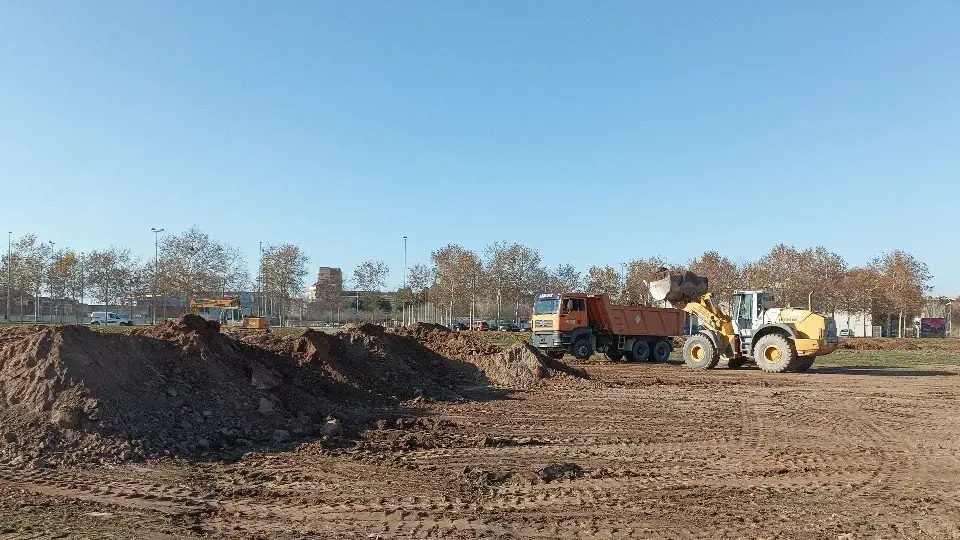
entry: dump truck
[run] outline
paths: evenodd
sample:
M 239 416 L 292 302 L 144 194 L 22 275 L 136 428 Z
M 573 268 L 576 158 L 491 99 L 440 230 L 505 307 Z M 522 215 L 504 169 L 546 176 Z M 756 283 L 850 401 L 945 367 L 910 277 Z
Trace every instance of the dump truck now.
M 681 309 L 638 306 L 622 306 L 612 304 L 607 296 L 578 293 L 544 293 L 536 295 L 532 320 L 532 345 L 558 359 L 568 352 L 580 359 L 587 359 L 596 352 L 604 353 L 611 360 L 647 361 L 666 362 L 672 351 L 672 336 L 682 335 L 686 315 Z
M 725 359 L 729 368 L 737 368 L 752 360 L 764 371 L 777 373 L 786 372 L 803 372 L 810 368 L 817 357 L 833 352 L 838 346 L 837 326 L 833 318 L 803 309 L 774 307 L 774 294 L 761 290 L 736 290 L 731 300 L 731 315 L 726 313 L 714 303 L 707 278 L 691 272 L 668 274 L 648 284 L 653 298 L 696 316 L 700 328 L 686 339 L 683 351 L 685 365 L 697 370 L 712 369 Z

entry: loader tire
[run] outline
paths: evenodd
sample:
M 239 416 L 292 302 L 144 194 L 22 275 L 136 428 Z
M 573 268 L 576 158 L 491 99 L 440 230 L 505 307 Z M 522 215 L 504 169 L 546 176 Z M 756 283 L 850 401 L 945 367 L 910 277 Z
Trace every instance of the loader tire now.
M 780 334 L 769 334 L 759 339 L 753 350 L 754 357 L 759 368 L 764 371 L 774 373 L 781 373 L 793 370 L 797 366 L 798 360 L 797 353 L 792 342 Z
M 654 344 L 651 350 L 650 357 L 653 362 L 660 363 L 668 362 L 672 347 L 667 341 L 659 340 L 654 343 Z
M 594 351 L 589 339 L 584 337 L 581 337 L 575 341 L 571 349 L 572 354 L 578 359 L 583 360 L 589 359 L 593 355 Z
M 816 358 L 815 356 L 802 356 L 797 359 L 796 367 L 792 370 L 799 373 L 807 371 L 813 364 Z
M 711 340 L 703 335 L 694 335 L 687 339 L 683 349 L 683 356 L 685 364 L 693 370 L 704 370 L 714 368 L 718 364 L 720 356 L 718 351 Z
M 639 339 L 635 339 L 631 349 L 632 355 L 632 361 L 637 362 L 647 362 L 650 358 L 650 346 L 648 342 Z

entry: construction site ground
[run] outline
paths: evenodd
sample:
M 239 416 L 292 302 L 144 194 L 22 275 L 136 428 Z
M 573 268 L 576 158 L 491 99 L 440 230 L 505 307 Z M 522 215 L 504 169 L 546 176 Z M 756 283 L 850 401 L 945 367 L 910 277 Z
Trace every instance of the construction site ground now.
M 586 370 L 590 378 L 576 383 L 548 380 L 529 390 L 512 390 L 483 386 L 467 389 L 467 400 L 413 399 L 383 411 L 383 421 L 355 436 L 332 441 L 306 438 L 260 449 L 199 459 L 177 457 L 70 466 L 0 465 L 0 538 L 367 538 L 744 538 L 793 539 L 960 538 L 960 349 L 944 346 L 887 349 L 864 345 L 840 350 L 818 362 L 809 373 L 773 375 L 751 369 L 692 372 L 680 364 L 614 364 L 596 358 L 578 364 L 568 356 L 564 362 Z

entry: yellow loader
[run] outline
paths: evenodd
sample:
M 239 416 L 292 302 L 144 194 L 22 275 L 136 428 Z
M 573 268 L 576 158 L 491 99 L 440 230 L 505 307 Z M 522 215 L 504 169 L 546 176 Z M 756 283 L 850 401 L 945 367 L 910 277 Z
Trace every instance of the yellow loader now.
M 715 368 L 724 359 L 730 368 L 738 368 L 753 359 L 762 371 L 777 373 L 807 371 L 817 358 L 835 351 L 838 343 L 836 324 L 833 318 L 803 309 L 774 307 L 773 293 L 758 290 L 734 292 L 731 303 L 731 315 L 726 314 L 713 301 L 712 293 L 708 292 L 708 279 L 689 272 L 681 274 L 672 274 L 649 283 L 649 288 L 654 299 L 664 301 L 695 316 L 698 323 L 685 343 L 683 350 L 684 361 L 691 369 L 702 370 Z

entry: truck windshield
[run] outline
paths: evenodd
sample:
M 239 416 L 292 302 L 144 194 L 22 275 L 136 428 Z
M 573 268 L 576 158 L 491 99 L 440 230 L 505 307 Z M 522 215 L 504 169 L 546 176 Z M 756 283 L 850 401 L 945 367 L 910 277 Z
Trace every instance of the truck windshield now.
M 556 298 L 542 298 L 535 301 L 534 312 L 535 315 L 550 314 L 554 314 L 558 312 L 560 300 Z

